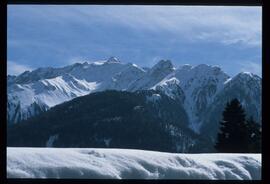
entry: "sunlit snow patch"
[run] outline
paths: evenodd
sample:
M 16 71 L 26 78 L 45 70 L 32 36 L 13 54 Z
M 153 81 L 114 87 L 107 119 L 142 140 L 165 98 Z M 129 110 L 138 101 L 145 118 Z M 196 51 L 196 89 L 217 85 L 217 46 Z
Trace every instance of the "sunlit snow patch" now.
M 139 150 L 119 149 L 109 149 L 71 148 L 7 148 L 7 178 L 77 178 L 100 179 L 195 179 L 218 180 L 257 180 L 261 179 L 261 154 L 179 154 Z

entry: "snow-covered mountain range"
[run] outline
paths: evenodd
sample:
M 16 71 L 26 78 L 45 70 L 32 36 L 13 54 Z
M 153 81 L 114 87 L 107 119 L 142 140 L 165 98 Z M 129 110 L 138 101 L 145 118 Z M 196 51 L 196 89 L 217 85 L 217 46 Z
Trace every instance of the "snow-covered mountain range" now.
M 175 68 L 170 60 L 162 60 L 148 70 L 131 63 L 122 63 L 116 58 L 112 57 L 104 61 L 78 63 L 60 68 L 40 68 L 30 72 L 27 71 L 17 76 L 8 76 L 8 106 L 7 110 L 8 114 L 7 119 L 9 124 L 13 124 L 43 112 L 56 105 L 80 96 L 86 95 L 91 93 L 110 89 L 132 91 L 153 89 L 163 93 L 173 99 L 181 102 L 189 118 L 189 127 L 197 133 L 208 131 L 216 132 L 218 127 L 218 123 L 225 105 L 231 98 L 238 98 L 246 110 L 248 116 L 253 116 L 259 123 L 261 120 L 261 78 L 255 74 L 244 72 L 232 77 L 223 72 L 221 68 L 203 64 L 195 66 L 185 65 Z

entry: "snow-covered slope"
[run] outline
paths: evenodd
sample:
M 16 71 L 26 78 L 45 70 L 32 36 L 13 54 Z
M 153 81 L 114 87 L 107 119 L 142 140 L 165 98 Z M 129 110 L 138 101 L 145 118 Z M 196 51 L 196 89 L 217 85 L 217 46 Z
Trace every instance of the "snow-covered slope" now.
M 88 82 L 84 80 L 79 80 L 69 74 L 65 74 L 56 78 L 40 80 L 32 83 L 26 84 L 14 84 L 8 88 L 8 122 L 16 122 L 21 119 L 26 119 L 30 117 L 39 113 L 37 110 L 40 107 L 44 107 L 39 111 L 45 110 L 58 104 L 71 99 L 75 97 L 85 95 L 95 90 L 100 85 L 95 82 Z
M 90 64 L 86 62 L 82 64 L 78 63 L 62 68 L 42 68 L 29 72 L 25 72 L 17 77 L 11 76 L 8 77 L 8 116 L 7 118 L 9 123 L 16 123 L 21 120 L 26 119 L 48 109 L 56 105 L 80 96 L 88 94 L 92 92 L 101 91 L 108 89 L 125 90 L 129 84 L 138 79 L 146 72 L 136 65 L 130 64 L 123 64 L 115 58 L 110 58 L 106 61 L 102 61 L 90 63 Z
M 145 75 L 130 85 L 128 89 L 130 91 L 134 91 L 139 90 L 148 89 L 152 87 L 159 82 L 164 79 L 164 78 L 175 70 L 171 61 L 167 60 L 161 60 L 149 70 L 145 74 Z
M 204 115 L 208 108 L 211 104 L 216 94 L 217 94 L 224 88 L 224 82 L 230 77 L 218 67 L 201 64 L 194 67 L 190 65 L 184 65 L 180 67 L 173 72 L 168 75 L 160 82 L 155 85 L 153 89 L 161 90 L 172 97 L 176 99 L 182 100 L 186 111 L 189 116 L 190 122 L 190 128 L 194 130 L 195 132 L 199 132 L 201 125 L 204 120 Z
M 215 139 L 215 136 L 218 129 L 218 123 L 215 123 L 220 121 L 222 117 L 222 112 L 227 102 L 233 99 L 233 98 L 237 98 L 241 103 L 246 112 L 246 117 L 248 118 L 251 116 L 259 122 L 261 122 L 261 92 L 261 79 L 259 76 L 246 72 L 242 72 L 237 75 L 225 81 L 223 88 L 213 99 L 213 103 L 207 108 L 207 112 L 204 113 L 204 122 L 201 128 L 201 132 L 210 136 Z
M 109 85 L 107 87 L 108 89 L 123 90 L 127 90 L 131 84 L 142 77 L 146 72 L 142 69 L 136 65 L 131 63 L 128 63 L 126 68 L 120 72 L 115 74 L 109 81 Z
M 261 154 L 175 154 L 171 153 L 123 149 L 98 149 L 84 148 L 80 149 L 68 148 L 7 148 L 7 178 L 77 178 L 100 179 L 189 179 L 224 180 L 261 180 Z
M 31 72 L 25 72 L 17 77 L 13 76 L 8 76 L 8 123 L 15 123 L 21 120 L 35 115 L 53 106 L 63 102 L 89 93 L 111 89 L 132 91 L 153 89 L 165 94 L 173 99 L 181 102 L 188 116 L 189 122 L 189 127 L 197 133 L 209 129 L 211 123 L 215 123 L 215 127 L 217 127 L 225 103 L 232 98 L 238 98 L 246 110 L 248 116 L 253 116 L 256 121 L 261 122 L 261 78 L 251 73 L 240 73 L 232 78 L 222 71 L 220 67 L 201 64 L 196 66 L 184 65 L 176 69 L 169 60 L 162 60 L 152 67 L 143 69 L 136 65 L 131 63 L 126 64 L 122 63 L 116 58 L 112 57 L 105 61 L 98 61 L 91 63 L 78 63 L 61 68 L 40 68 Z M 216 130 L 214 127 L 214 134 Z
M 204 120 L 204 115 L 207 109 L 212 102 L 216 94 L 217 94 L 223 89 L 224 83 L 229 77 L 227 74 L 222 71 L 219 67 L 202 64 L 197 66 L 193 67 L 186 65 L 180 68 L 175 72 L 175 76 L 177 77 L 180 82 L 181 87 L 185 93 L 186 99 L 184 103 L 185 108 L 190 118 L 190 123 L 191 121 L 190 127 L 197 132 L 199 132 L 201 126 Z

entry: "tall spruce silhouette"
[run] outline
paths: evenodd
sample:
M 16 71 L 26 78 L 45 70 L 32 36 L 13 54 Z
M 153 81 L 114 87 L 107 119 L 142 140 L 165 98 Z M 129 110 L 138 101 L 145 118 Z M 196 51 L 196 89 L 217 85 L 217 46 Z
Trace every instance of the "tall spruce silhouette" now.
M 215 147 L 218 152 L 229 153 L 242 153 L 249 152 L 249 133 L 247 124 L 245 118 L 245 112 L 243 108 L 238 99 L 234 99 L 228 103 L 227 104 L 223 113 L 223 118 L 221 122 L 220 123 L 220 132 L 218 133 L 217 140 Z

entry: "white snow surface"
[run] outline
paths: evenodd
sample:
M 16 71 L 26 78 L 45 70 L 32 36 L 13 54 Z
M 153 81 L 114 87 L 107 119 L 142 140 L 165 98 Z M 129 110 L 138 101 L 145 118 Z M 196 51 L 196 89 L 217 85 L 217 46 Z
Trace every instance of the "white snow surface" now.
M 123 149 L 107 149 L 85 148 L 7 148 L 7 178 L 77 178 L 100 179 L 189 179 L 224 180 L 261 180 L 261 154 L 181 154 L 139 150 Z

